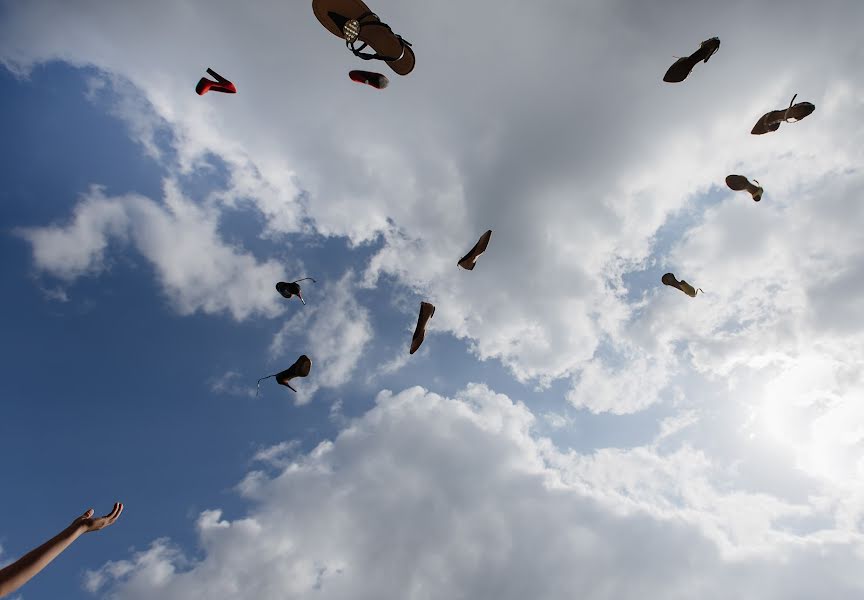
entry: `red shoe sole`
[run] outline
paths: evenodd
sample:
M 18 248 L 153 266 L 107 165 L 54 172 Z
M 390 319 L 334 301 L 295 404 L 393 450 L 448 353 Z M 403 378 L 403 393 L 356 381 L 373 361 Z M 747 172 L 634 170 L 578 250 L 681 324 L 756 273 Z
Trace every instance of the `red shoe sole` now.
M 349 79 L 358 83 L 365 84 L 377 89 L 384 89 L 389 85 L 389 81 L 387 77 L 379 73 L 357 70 L 349 71 Z

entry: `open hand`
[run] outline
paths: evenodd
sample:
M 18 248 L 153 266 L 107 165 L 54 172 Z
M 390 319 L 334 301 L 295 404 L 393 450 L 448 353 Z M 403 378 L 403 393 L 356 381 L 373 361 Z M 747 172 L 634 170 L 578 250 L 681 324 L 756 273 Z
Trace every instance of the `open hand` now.
M 100 530 L 114 523 L 122 512 L 124 504 L 117 502 L 109 514 L 99 517 L 93 518 L 94 510 L 90 509 L 72 522 L 73 527 L 81 527 L 84 533 Z

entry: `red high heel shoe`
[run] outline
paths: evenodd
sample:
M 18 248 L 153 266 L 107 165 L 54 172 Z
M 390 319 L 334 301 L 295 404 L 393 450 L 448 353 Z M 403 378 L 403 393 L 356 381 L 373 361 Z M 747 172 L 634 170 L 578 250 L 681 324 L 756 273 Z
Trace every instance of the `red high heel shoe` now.
M 210 80 L 205 77 L 201 78 L 196 87 L 196 92 L 198 95 L 202 95 L 212 90 L 213 91 L 227 93 L 237 93 L 235 85 L 230 81 L 221 76 L 210 68 L 208 68 L 206 72 L 217 80 L 217 81 Z

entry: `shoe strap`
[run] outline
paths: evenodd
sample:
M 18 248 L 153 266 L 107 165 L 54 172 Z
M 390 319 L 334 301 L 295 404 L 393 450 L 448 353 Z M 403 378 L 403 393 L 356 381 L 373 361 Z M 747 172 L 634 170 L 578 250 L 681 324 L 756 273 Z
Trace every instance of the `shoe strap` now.
M 797 92 L 793 97 L 788 108 L 784 111 L 784 119 L 782 119 L 786 122 L 795 122 L 793 121 L 789 121 L 789 119 L 788 114 L 792 107 L 795 99 L 797 98 Z
M 218 83 L 223 84 L 231 83 L 229 80 L 223 77 L 210 68 L 206 69 L 206 71 L 209 75 L 213 76 L 217 81 Z
M 346 46 L 356 56 L 364 60 L 381 60 L 387 62 L 394 62 L 399 60 L 404 57 L 406 50 L 406 46 L 412 46 L 412 44 L 397 34 L 394 34 L 401 44 L 402 51 L 398 57 L 385 56 L 377 53 L 373 54 L 361 52 L 369 45 L 364 41 L 359 48 L 355 47 L 356 41 L 352 42 L 346 41 Z M 384 27 L 393 34 L 392 28 L 387 24 L 382 22 L 378 16 L 370 11 L 361 15 L 356 19 L 360 25 L 361 31 L 363 27 L 372 26 Z M 364 22 L 364 19 L 373 19 Z

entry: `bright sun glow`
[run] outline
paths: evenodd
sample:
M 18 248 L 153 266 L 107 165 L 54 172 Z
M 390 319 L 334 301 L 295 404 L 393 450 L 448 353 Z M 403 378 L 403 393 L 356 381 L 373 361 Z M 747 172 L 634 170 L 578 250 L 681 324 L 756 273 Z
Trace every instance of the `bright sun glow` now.
M 847 392 L 843 397 L 838 395 L 838 379 L 843 376 L 844 364 L 824 357 L 806 356 L 784 366 L 783 370 L 765 385 L 757 419 L 761 430 L 771 441 L 788 449 L 794 456 L 797 467 L 815 477 L 830 479 L 838 483 L 858 478 L 861 469 L 859 448 L 864 438 L 864 428 L 860 425 L 864 420 L 864 407 L 860 403 L 861 394 Z

